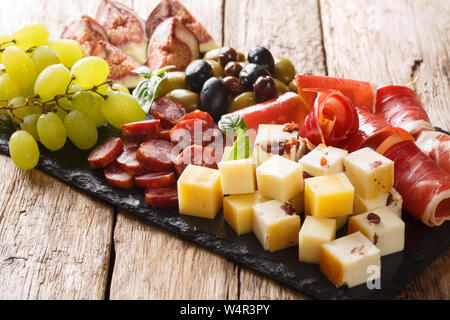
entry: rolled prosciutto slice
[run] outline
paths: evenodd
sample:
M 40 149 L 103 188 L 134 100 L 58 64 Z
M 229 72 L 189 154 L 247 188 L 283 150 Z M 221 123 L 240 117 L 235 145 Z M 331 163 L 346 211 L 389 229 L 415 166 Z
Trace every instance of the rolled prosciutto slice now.
M 339 91 L 319 92 L 312 109 L 306 118 L 299 131 L 299 135 L 307 139 L 312 143 L 316 145 L 322 143 L 330 145 L 335 145 L 342 141 L 347 140 L 358 132 L 359 123 L 357 109 L 350 100 Z
M 444 170 L 450 175 L 450 136 L 444 133 L 436 131 L 422 131 L 418 137 L 416 141 L 417 146 L 427 155 L 433 160 Z

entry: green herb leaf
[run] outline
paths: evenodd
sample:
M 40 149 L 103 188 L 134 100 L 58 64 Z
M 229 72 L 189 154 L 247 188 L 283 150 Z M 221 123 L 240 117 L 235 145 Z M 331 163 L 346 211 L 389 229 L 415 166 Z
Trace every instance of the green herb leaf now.
M 167 77 L 167 71 L 176 67 L 174 66 L 168 66 L 154 72 L 152 72 L 148 67 L 143 66 L 132 71 L 140 75 L 145 79 L 141 81 L 133 92 L 133 95 L 137 100 L 143 110 L 148 113 L 151 107 L 153 102 L 158 96 L 158 90 L 159 86 L 163 80 Z
M 218 124 L 219 128 L 222 132 L 223 134 L 228 135 L 233 135 L 233 136 L 237 134 L 237 130 L 235 129 L 243 129 L 244 131 L 248 129 L 247 125 L 245 123 L 240 115 L 233 113 L 229 114 L 227 114 L 223 116 L 222 117 Z
M 251 142 L 247 134 L 245 129 L 240 128 L 236 128 L 235 131 L 237 131 L 237 137 L 232 148 L 230 152 L 226 158 L 225 161 L 244 159 L 251 157 L 253 149 Z

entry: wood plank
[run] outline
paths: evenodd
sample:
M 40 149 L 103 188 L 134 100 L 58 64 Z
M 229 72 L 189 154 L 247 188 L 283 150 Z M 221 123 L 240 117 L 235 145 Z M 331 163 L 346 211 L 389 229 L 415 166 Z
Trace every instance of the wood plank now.
M 114 234 L 115 261 L 110 292 L 110 299 L 236 299 L 238 290 L 237 271 L 233 263 L 217 255 L 166 232 L 150 226 L 130 217 L 125 212 L 119 212 Z M 192 1 L 183 1 L 187 7 L 204 25 L 219 44 L 222 40 L 222 0 L 204 2 Z M 146 15 L 156 6 L 157 1 L 140 1 L 134 0 L 134 7 L 136 11 Z
M 240 1 L 226 1 L 225 14 L 225 25 L 224 36 L 226 44 L 245 53 L 253 46 L 260 45 L 267 47 L 275 56 L 282 55 L 291 59 L 299 73 L 326 74 L 324 59 L 318 3 L 314 0 L 306 1 L 284 0 L 280 1 L 260 0 L 242 0 Z M 292 290 L 249 269 L 242 267 L 240 274 L 240 290 L 239 295 L 241 299 L 305 299 L 306 296 L 297 291 Z
M 418 77 L 415 88 L 424 99 L 425 106 L 434 125 L 450 130 L 450 115 L 448 107 L 450 102 L 450 84 L 448 75 L 450 48 L 450 35 L 448 31 L 448 18 L 450 11 L 447 1 L 433 1 L 432 5 L 426 1 L 389 0 L 377 1 L 368 0 L 362 1 L 342 1 L 320 0 L 327 65 L 329 75 L 367 80 L 379 85 L 392 83 L 406 84 Z M 450 272 L 448 265 L 450 250 L 448 250 L 401 293 L 399 297 L 422 299 L 431 298 L 448 298 L 450 291 Z

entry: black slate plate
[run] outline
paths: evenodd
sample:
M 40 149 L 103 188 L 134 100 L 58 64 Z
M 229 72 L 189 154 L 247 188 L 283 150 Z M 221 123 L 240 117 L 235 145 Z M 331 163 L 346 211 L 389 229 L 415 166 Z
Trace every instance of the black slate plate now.
M 229 226 L 224 222 L 222 213 L 218 214 L 215 220 L 211 220 L 179 215 L 176 209 L 166 210 L 151 208 L 146 204 L 142 189 L 123 190 L 115 188 L 107 183 L 102 173 L 91 169 L 86 160 L 89 152 L 78 150 L 68 141 L 63 149 L 57 152 L 51 152 L 41 147 L 41 158 L 38 169 L 72 186 L 96 197 L 114 206 L 121 208 L 147 222 L 167 230 L 236 262 L 244 265 L 284 284 L 299 290 L 313 297 L 321 299 L 391 299 L 408 283 L 450 246 L 450 223 L 445 223 L 442 227 L 429 228 L 406 213 L 402 214 L 406 225 L 406 246 L 403 252 L 383 257 L 382 262 L 381 289 L 370 290 L 364 285 L 349 289 L 343 288 L 337 289 L 322 275 L 317 265 L 301 263 L 297 260 L 298 248 L 294 247 L 274 253 L 265 252 L 256 238 L 252 235 L 237 236 Z M 8 155 L 8 140 L 14 128 L 7 117 L 0 116 L 0 153 Z M 99 141 L 110 135 L 118 135 L 116 131 L 106 128 L 101 128 Z M 345 227 L 341 234 L 345 234 Z

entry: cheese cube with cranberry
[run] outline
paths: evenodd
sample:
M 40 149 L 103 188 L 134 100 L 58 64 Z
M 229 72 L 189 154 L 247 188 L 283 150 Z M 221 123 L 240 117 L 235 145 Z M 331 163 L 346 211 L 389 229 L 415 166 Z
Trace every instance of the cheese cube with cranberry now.
M 208 168 L 194 165 L 189 165 L 183 172 L 177 182 L 179 209 L 180 214 L 188 215 L 212 219 L 216 218 L 215 217 L 222 207 L 223 197 L 220 178 L 220 174 L 218 170 Z
M 321 219 L 310 216 L 306 216 L 299 234 L 299 260 L 303 262 L 314 263 L 320 263 L 320 249 L 321 245 L 335 239 L 336 231 L 336 220 L 332 219 Z
M 386 203 L 387 207 L 399 217 L 401 218 L 402 214 L 402 211 L 403 199 L 399 192 L 394 188 L 392 188 L 390 192 Z
M 373 267 L 381 269 L 381 265 L 380 250 L 367 239 L 361 232 L 357 232 L 324 244 L 320 248 L 320 269 L 325 276 L 337 287 L 346 285 L 351 288 L 361 284 L 366 283 L 373 274 Z
M 300 218 L 297 214 L 296 216 L 294 208 L 288 204 L 275 200 L 253 205 L 253 230 L 255 235 L 261 243 L 265 250 L 272 252 L 294 246 L 298 244 L 298 236 L 300 229 Z
M 348 224 L 348 230 L 349 234 L 360 231 L 363 234 L 375 245 L 380 249 L 380 253 L 382 256 L 391 254 L 396 252 L 403 251 L 405 239 L 405 223 L 394 213 L 387 207 L 379 208 L 366 213 L 351 217 Z
M 288 202 L 295 210 L 297 214 L 303 213 L 304 211 L 304 193 L 302 190 L 302 192 L 290 199 Z
M 255 169 L 256 171 L 258 190 L 261 195 L 283 202 L 288 202 L 288 201 L 301 193 L 303 189 L 303 179 L 299 163 L 287 159 L 278 155 L 276 155 Z
M 344 173 L 337 173 L 337 174 L 321 176 L 305 179 L 305 213 L 320 218 L 329 218 L 348 215 L 352 214 L 353 210 L 354 188 Z
M 338 173 L 344 171 L 342 159 L 349 154 L 347 151 L 342 149 L 332 147 L 328 147 L 322 144 L 300 159 L 299 163 L 300 163 L 302 167 L 302 171 L 306 172 L 311 176 L 319 176 L 333 174 Z
M 256 189 L 256 185 L 255 166 L 254 162 L 252 158 L 243 159 L 223 161 L 218 164 L 222 186 L 222 192 L 226 195 L 254 193 Z
M 346 175 L 354 186 L 356 192 L 363 198 L 369 200 L 376 198 L 391 191 L 394 183 L 394 162 L 373 150 L 369 148 L 364 148 L 350 154 L 343 159 L 344 166 Z
M 357 215 L 379 208 L 386 206 L 389 206 L 390 209 L 400 217 L 402 212 L 402 198 L 400 194 L 393 187 L 389 193 L 383 194 L 374 199 L 369 200 L 365 199 L 357 193 L 355 193 L 354 206 L 354 210 L 353 214 Z
M 232 195 L 224 198 L 223 203 L 223 212 L 225 221 L 232 227 L 235 232 L 239 235 L 245 234 L 253 231 L 253 205 L 269 201 L 271 200 L 267 198 L 262 196 L 257 193 L 247 194 Z

